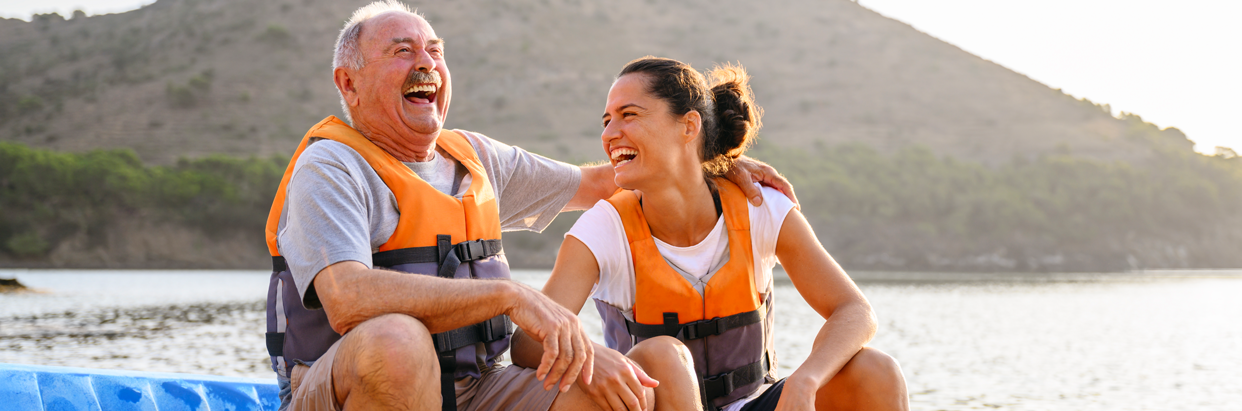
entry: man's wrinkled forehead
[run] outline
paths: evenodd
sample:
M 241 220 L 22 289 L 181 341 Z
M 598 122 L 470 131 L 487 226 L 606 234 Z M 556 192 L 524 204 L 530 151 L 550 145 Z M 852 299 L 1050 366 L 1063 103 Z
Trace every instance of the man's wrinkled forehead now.
M 426 45 L 443 44 L 443 39 L 437 37 L 432 27 L 421 15 L 392 11 L 376 16 L 363 24 L 363 37 L 382 47 L 387 47 L 393 44 L 404 43 L 419 43 L 420 39 L 426 41 Z

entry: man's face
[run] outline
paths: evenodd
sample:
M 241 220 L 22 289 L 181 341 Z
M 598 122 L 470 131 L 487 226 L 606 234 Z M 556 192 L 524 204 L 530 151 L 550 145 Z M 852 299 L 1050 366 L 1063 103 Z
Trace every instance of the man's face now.
M 428 144 L 427 138 L 434 138 L 444 123 L 450 99 L 450 75 L 444 60 L 444 45 L 424 19 L 404 13 L 390 12 L 373 18 L 363 24 L 360 40 L 360 47 L 366 63 L 351 76 L 357 93 L 353 108 L 352 117 L 359 128 L 388 135 L 416 145 Z

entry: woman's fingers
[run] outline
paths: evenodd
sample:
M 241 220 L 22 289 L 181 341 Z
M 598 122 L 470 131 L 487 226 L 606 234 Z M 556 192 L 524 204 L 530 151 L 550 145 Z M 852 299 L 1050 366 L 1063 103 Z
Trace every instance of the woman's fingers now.
M 640 367 L 635 364 L 631 363 L 631 368 L 635 374 L 639 383 L 645 387 L 655 388 L 659 385 L 659 381 L 651 377 Z
M 583 330 L 583 338 L 585 342 L 585 359 L 582 368 L 581 378 L 584 385 L 589 385 L 593 382 L 594 376 L 594 362 L 595 358 L 594 345 L 585 334 L 585 330 Z
M 644 408 L 646 404 L 645 394 L 645 390 L 638 376 L 640 374 L 645 375 L 638 366 L 631 362 L 626 358 L 629 363 L 629 378 L 626 378 L 624 382 L 628 386 L 628 390 L 621 390 L 629 394 L 629 398 L 626 397 L 627 405 L 631 406 L 630 410 L 639 410 Z M 630 397 L 633 398 L 633 402 L 630 402 Z

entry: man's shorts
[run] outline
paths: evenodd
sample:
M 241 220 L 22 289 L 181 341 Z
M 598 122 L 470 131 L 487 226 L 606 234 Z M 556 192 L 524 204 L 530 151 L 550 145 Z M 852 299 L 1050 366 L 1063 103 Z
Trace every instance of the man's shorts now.
M 555 389 L 544 391 L 542 383 L 535 377 L 535 370 L 513 365 L 505 366 L 497 364 L 493 367 L 483 370 L 481 379 L 466 377 L 456 381 L 456 401 L 458 411 L 495 410 L 548 410 L 559 392 Z M 287 409 L 294 411 L 339 411 L 343 407 L 336 402 L 332 376 L 332 361 L 339 345 L 338 341 L 310 366 L 297 364 L 292 371 L 291 378 L 292 399 Z

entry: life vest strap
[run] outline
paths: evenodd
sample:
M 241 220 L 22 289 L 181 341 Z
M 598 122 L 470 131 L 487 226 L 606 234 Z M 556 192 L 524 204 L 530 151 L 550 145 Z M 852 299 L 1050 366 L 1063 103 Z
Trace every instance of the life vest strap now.
M 372 263 L 377 266 L 390 267 L 403 264 L 420 263 L 442 263 L 441 257 L 448 257 L 442 253 L 442 247 L 438 246 L 417 247 L 405 248 L 379 252 L 372 255 Z M 503 249 L 501 240 L 496 239 L 492 240 L 482 240 L 466 241 L 450 246 L 452 252 L 460 262 L 468 262 L 499 255 Z
M 482 342 L 487 343 L 499 340 L 513 333 L 513 324 L 507 315 L 500 315 L 485 321 L 445 332 L 432 335 L 436 351 L 441 353 L 448 352 L 467 346 Z
M 719 374 L 701 380 L 701 388 L 708 402 L 717 398 L 726 396 L 736 389 L 764 379 L 770 367 L 766 354 L 763 359 L 727 372 Z
M 285 337 L 285 333 L 281 332 L 267 332 L 265 335 L 265 341 L 268 352 L 270 356 L 277 357 L 283 356 L 283 349 Z
M 665 324 L 643 324 L 626 319 L 626 324 L 630 334 L 642 338 L 650 338 L 658 336 L 672 336 L 686 341 L 720 335 L 726 331 L 744 326 L 758 323 L 763 320 L 763 316 L 759 309 L 723 317 L 681 324 L 677 324 L 676 313 L 665 313 Z

